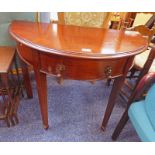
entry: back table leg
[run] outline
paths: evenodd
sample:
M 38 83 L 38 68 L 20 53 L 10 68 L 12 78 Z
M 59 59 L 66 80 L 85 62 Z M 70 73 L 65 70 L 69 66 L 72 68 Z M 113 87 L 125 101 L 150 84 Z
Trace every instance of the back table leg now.
M 101 130 L 105 130 L 107 124 L 110 117 L 115 104 L 116 98 L 118 96 L 119 92 L 121 89 L 125 79 L 125 76 L 120 76 L 122 77 L 117 77 L 114 81 L 113 85 L 109 99 L 108 104 L 106 108 L 106 109 L 103 120 L 101 128 L 103 129 Z
M 27 97 L 29 98 L 33 98 L 32 88 L 30 79 L 29 74 L 28 68 L 26 64 L 22 61 L 21 60 L 22 71 L 23 75 L 24 85 L 26 89 Z

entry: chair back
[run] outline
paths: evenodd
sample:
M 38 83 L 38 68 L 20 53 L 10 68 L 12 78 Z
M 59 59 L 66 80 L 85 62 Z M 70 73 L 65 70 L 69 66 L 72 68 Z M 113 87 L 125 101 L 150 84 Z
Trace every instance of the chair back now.
M 150 29 L 154 26 L 155 20 L 155 15 L 152 15 L 152 16 L 147 22 L 145 25 Z
M 150 29 L 144 25 L 137 25 L 139 26 L 135 26 L 133 30 L 138 32 L 144 36 L 148 38 L 148 42 L 149 44 L 151 40 L 155 32 L 154 33 L 154 29 Z
M 149 90 L 145 99 L 145 109 L 149 119 L 154 130 L 155 130 L 155 84 L 153 84 L 151 88 Z
M 65 13 L 60 12 L 59 14 L 58 12 L 58 21 L 60 24 L 73 25 L 87 27 L 94 27 L 103 28 L 107 28 L 109 27 L 109 23 L 111 15 L 111 13 L 107 12 L 63 12 Z

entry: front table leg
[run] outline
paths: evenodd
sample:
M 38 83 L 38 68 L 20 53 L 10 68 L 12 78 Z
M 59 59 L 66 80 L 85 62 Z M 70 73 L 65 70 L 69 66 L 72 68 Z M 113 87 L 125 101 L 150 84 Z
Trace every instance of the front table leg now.
M 110 96 L 109 95 L 109 99 L 106 109 L 103 120 L 101 128 L 104 132 L 105 129 L 107 124 L 110 117 L 115 104 L 116 98 L 120 91 L 124 82 L 125 78 L 125 76 L 120 76 L 122 77 L 117 77 L 114 81 Z
M 38 95 L 39 99 L 41 114 L 43 122 L 43 125 L 45 129 L 48 129 L 49 125 L 48 124 L 48 111 L 47 96 L 47 85 L 46 74 L 43 73 L 38 70 L 39 69 L 34 68 L 35 75 L 37 86 Z

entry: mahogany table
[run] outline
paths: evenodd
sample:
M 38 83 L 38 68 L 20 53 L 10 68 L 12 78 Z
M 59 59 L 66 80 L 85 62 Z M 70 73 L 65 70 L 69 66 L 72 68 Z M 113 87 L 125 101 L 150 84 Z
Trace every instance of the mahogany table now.
M 36 80 L 39 99 L 40 107 L 44 128 L 47 129 L 49 125 L 48 124 L 48 115 L 47 92 L 47 87 L 46 74 L 56 75 L 60 80 L 64 79 L 85 80 L 91 81 L 94 80 L 99 80 L 107 78 L 115 78 L 114 82 L 109 99 L 104 116 L 102 124 L 102 129 L 104 130 L 107 124 L 113 109 L 115 102 L 117 96 L 122 86 L 125 79 L 127 73 L 133 62 L 134 56 L 146 50 L 147 46 L 147 41 L 139 33 L 135 32 L 124 31 L 114 30 L 99 28 L 90 28 L 74 26 L 54 24 L 41 23 L 22 21 L 13 21 L 10 27 L 9 31 L 12 37 L 16 40 L 18 52 L 22 60 L 29 64 L 33 65 Z

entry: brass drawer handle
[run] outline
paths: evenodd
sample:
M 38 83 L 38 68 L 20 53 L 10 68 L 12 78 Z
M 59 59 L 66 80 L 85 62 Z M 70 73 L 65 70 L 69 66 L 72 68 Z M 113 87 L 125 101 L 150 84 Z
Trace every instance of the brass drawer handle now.
M 65 67 L 63 64 L 57 64 L 56 67 L 56 72 L 58 80 L 58 83 L 62 85 L 63 83 L 63 75 L 66 68 Z
M 112 72 L 112 67 L 111 66 L 107 66 L 104 71 L 106 78 L 111 78 Z
M 57 64 L 56 67 L 56 73 L 58 77 L 62 76 L 62 74 L 65 70 L 65 66 L 62 64 Z

